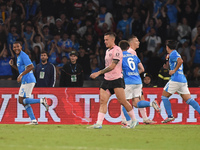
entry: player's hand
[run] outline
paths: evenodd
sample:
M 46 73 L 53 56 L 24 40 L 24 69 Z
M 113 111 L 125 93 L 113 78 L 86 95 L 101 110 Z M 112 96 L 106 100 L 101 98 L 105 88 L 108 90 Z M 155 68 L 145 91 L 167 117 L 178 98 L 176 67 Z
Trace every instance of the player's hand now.
M 90 76 L 90 78 L 94 79 L 100 75 L 100 74 L 99 70 L 98 72 L 92 73 Z
M 170 70 L 169 73 L 169 75 L 172 75 L 176 72 L 174 70 Z
M 13 59 L 10 59 L 9 64 L 11 66 L 13 66 Z
M 19 75 L 17 79 L 17 82 L 20 83 L 22 78 L 22 75 Z

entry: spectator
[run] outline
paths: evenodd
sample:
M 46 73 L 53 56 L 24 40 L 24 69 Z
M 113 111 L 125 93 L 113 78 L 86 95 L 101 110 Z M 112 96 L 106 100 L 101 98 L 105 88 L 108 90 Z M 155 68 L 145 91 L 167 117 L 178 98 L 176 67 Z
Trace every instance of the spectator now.
M 61 71 L 62 68 L 66 63 L 67 65 L 68 59 L 66 56 L 63 56 L 61 62 L 62 63 L 59 63 L 56 67 L 56 79 L 60 79 Z
M 143 87 L 153 87 L 152 80 L 152 76 L 150 74 L 146 73 L 144 73 L 143 83 Z
M 14 42 L 18 39 L 19 39 L 20 36 L 17 32 L 17 30 L 16 25 L 15 27 L 14 25 L 10 27 L 10 32 L 8 33 L 7 40 L 7 46 L 12 45 L 13 45 Z
M 193 66 L 200 66 L 200 36 L 199 34 L 196 38 L 195 43 L 193 43 L 192 47 L 191 45 L 192 59 L 191 57 L 193 64 Z
M 48 25 L 44 25 L 42 29 L 43 37 L 44 35 L 44 41 L 45 49 L 46 51 L 49 43 L 53 38 L 54 37 L 50 34 L 49 30 L 49 26 Z
M 92 57 L 90 61 L 91 73 L 97 72 L 101 69 L 98 67 L 98 61 L 96 57 L 93 57 L 93 59 Z
M 33 33 L 30 39 L 31 45 L 33 50 L 33 47 L 38 46 L 40 47 L 40 50 L 44 50 L 45 47 L 44 42 L 44 37 L 41 32 L 42 31 L 39 31 L 39 34 L 35 34 L 35 32 L 33 29 Z M 39 28 L 38 26 L 38 30 L 40 30 Z
M 103 28 L 103 24 L 107 24 L 107 29 L 110 30 L 112 25 L 112 21 L 111 18 L 113 18 L 112 14 L 108 12 L 107 13 L 107 9 L 105 5 L 101 5 L 103 6 L 100 6 L 100 12 L 98 16 L 98 26 L 102 29 Z
M 66 32 L 64 33 L 63 34 L 61 42 L 63 44 L 61 46 L 62 56 L 67 56 L 65 57 L 69 58 L 69 54 L 72 50 L 72 42 L 69 38 L 69 36 Z
M 80 45 L 78 41 L 75 33 L 72 33 L 70 37 L 70 39 L 72 42 L 72 48 L 76 50 L 76 51 L 80 51 L 79 50 Z
M 5 43 L 6 44 L 7 41 L 6 40 L 7 37 L 4 25 L 0 23 L 0 54 L 3 49 Z
M 93 1 L 92 0 L 88 0 L 87 3 L 85 11 L 86 19 L 91 21 L 93 25 L 95 23 L 95 19 L 97 15 L 98 10 L 93 6 L 95 6 Z
M 89 35 L 86 35 L 86 38 L 83 44 L 83 48 L 87 51 L 85 52 L 90 55 L 95 53 L 96 49 L 96 43 L 93 39 L 93 36 L 91 34 L 87 34 Z
M 70 54 L 70 62 L 64 65 L 62 69 L 61 70 L 60 83 L 60 87 L 82 87 L 83 85 L 83 70 L 80 64 L 77 63 L 78 55 L 79 54 L 75 51 L 72 51 Z
M 183 38 L 190 38 L 191 34 L 191 28 L 188 24 L 188 22 L 186 18 L 184 16 L 182 19 L 182 23 L 178 25 L 177 29 L 178 33 L 178 38 L 176 39 L 181 40 Z
M 11 49 L 9 49 L 11 54 L 12 54 L 10 58 L 9 54 L 8 56 L 8 52 L 6 48 L 6 44 L 4 44 L 4 47 L 0 54 L 0 80 L 12 80 L 12 74 L 13 76 L 11 65 L 10 67 L 9 62 L 13 57 L 14 59 L 14 55 Z
M 18 14 L 16 15 L 23 19 L 25 18 L 25 10 L 23 4 L 22 5 L 21 0 L 15 0 L 12 5 L 12 11 L 14 11 Z
M 0 21 L 1 19 L 3 23 L 5 23 L 7 19 L 8 19 L 10 15 L 7 9 L 6 2 L 5 4 L 4 2 L 0 4 Z
M 36 17 L 36 15 L 38 12 L 38 4 L 34 1 L 36 0 L 28 0 L 28 1 L 25 6 L 26 18 L 24 19 L 28 20 L 32 20 L 35 15 Z
M 85 50 L 81 45 L 79 51 L 78 63 L 81 64 L 82 68 L 83 68 L 84 76 L 84 80 L 89 80 L 89 77 L 91 72 L 91 68 L 89 67 L 90 65 L 90 59 L 89 54 L 87 54 Z
M 41 54 L 41 61 L 36 67 L 34 73 L 36 80 L 36 87 L 53 87 L 55 86 L 56 78 L 56 70 L 54 65 L 48 62 L 48 53 L 44 51 L 42 51 Z
M 117 31 L 122 31 L 123 33 L 123 39 L 127 39 L 130 34 L 130 27 L 129 29 L 130 19 L 129 20 L 128 15 L 125 11 L 123 14 L 123 19 L 118 22 L 117 27 Z
M 186 62 L 189 63 L 191 59 L 191 55 L 190 51 L 189 42 L 187 39 L 182 39 L 180 40 L 181 46 L 181 47 L 177 49 L 179 50 L 177 50 L 180 55 L 185 55 L 186 59 Z
M 33 24 L 28 23 L 24 26 L 22 23 L 21 30 L 21 36 L 22 38 L 26 38 L 28 45 L 28 49 L 31 49 L 31 37 L 34 33 L 34 29 L 32 25 Z M 25 30 L 24 32 L 24 28 L 25 26 Z
M 155 55 L 157 55 L 158 50 L 160 49 L 161 43 L 161 39 L 160 37 L 156 35 L 156 31 L 155 28 L 151 28 L 149 32 L 150 33 L 148 33 L 143 37 L 141 41 L 143 42 L 147 42 L 147 49 L 148 53 L 150 51 Z
M 50 29 L 51 30 L 51 34 L 54 35 L 58 33 L 62 36 L 62 35 L 64 32 L 65 31 L 62 25 L 63 22 L 62 21 L 59 17 L 58 19 L 57 17 L 55 25 L 52 25 Z

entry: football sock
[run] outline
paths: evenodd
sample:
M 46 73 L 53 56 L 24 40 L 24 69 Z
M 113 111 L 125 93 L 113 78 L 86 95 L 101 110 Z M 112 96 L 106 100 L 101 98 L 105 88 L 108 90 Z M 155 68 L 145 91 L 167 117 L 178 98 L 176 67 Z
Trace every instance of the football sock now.
M 161 97 L 161 98 L 164 104 L 164 106 L 168 115 L 168 118 L 172 118 L 173 117 L 171 108 L 171 104 L 168 97 L 162 96 Z
M 36 120 L 36 119 L 33 112 L 32 107 L 31 108 L 30 104 L 29 104 L 25 106 L 26 111 L 29 116 L 31 119 L 32 120 Z
M 142 100 L 138 102 L 137 105 L 138 108 L 150 107 L 150 102 Z
M 125 122 L 126 120 L 126 118 L 123 111 L 123 106 L 121 104 L 121 114 L 122 122 Z
M 24 100 L 23 98 L 23 103 L 26 104 L 30 104 L 41 103 L 41 100 L 39 99 L 25 98 Z
M 101 124 L 102 125 L 105 115 L 105 114 L 100 112 L 99 111 L 98 116 L 96 124 Z
M 190 105 L 200 114 L 200 107 L 198 103 L 199 102 L 197 102 L 193 99 L 191 98 L 187 100 L 186 103 Z
M 148 118 L 146 112 L 146 108 L 138 108 L 143 119 L 144 120 L 148 120 Z
M 131 119 L 124 106 L 122 106 L 122 110 L 125 117 L 127 121 L 131 120 Z
M 127 112 L 131 119 L 131 120 L 136 121 L 135 115 L 133 109 L 131 111 Z

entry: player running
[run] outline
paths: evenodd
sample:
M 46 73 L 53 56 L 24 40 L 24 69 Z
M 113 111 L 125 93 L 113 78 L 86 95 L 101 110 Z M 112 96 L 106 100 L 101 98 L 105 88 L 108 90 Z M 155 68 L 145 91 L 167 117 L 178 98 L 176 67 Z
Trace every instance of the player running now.
M 150 106 L 154 108 L 157 112 L 161 112 L 160 107 L 157 102 L 158 101 L 148 102 L 150 101 L 141 100 L 142 86 L 142 81 L 140 75 L 140 73 L 144 72 L 144 68 L 140 60 L 137 56 L 132 54 L 127 51 L 129 47 L 129 45 L 128 41 L 123 40 L 121 41 L 120 41 L 119 45 L 123 52 L 123 59 L 122 63 L 123 75 L 125 83 L 125 93 L 127 101 L 131 100 L 132 98 L 132 103 L 134 107 L 139 108 L 150 107 Z M 127 126 L 124 127 L 128 127 L 129 125 L 129 121 Z M 126 115 L 126 112 L 125 113 Z
M 190 105 L 200 114 L 200 107 L 198 103 L 193 99 L 191 97 L 188 87 L 187 80 L 183 72 L 183 61 L 180 55 L 176 50 L 177 41 L 169 40 L 166 45 L 166 49 L 169 54 L 169 65 L 170 69 L 169 73 L 171 76 L 171 78 L 165 86 L 161 97 L 168 116 L 169 117 L 162 121 L 162 123 L 167 123 L 171 121 L 175 120 L 174 116 L 173 116 L 171 108 L 171 104 L 169 100 L 169 97 L 176 92 L 179 93 L 182 98 L 186 103 Z
M 104 74 L 104 80 L 101 85 L 100 88 L 100 106 L 97 121 L 94 125 L 87 127 L 88 128 L 98 129 L 102 128 L 102 124 L 106 113 L 107 111 L 107 103 L 111 95 L 115 93 L 119 103 L 125 107 L 128 113 L 128 114 L 131 118 L 131 123 L 129 127 L 130 128 L 134 128 L 137 124 L 138 123 L 135 117 L 133 109 L 129 102 L 128 103 L 125 97 L 124 87 L 125 87 L 123 78 L 122 77 L 122 60 L 123 56 L 121 48 L 115 45 L 115 34 L 111 32 L 109 32 L 104 35 L 104 42 L 107 48 L 105 59 L 105 65 L 106 67 L 104 69 L 97 72 L 91 74 L 90 76 L 93 80 L 101 74 Z
M 128 42 L 130 46 L 128 50 L 126 51 L 132 54 L 137 56 L 136 49 L 140 48 L 139 47 L 140 42 L 139 41 L 137 37 L 133 35 L 128 39 Z M 143 119 L 143 123 L 146 124 L 155 124 L 156 122 L 151 120 L 147 117 L 146 110 L 146 108 L 139 108 L 140 113 Z M 141 96 L 141 100 L 145 100 L 143 93 L 142 91 Z
M 32 108 L 30 104 L 40 103 L 44 105 L 47 111 L 49 107 L 46 101 L 46 98 L 36 99 L 29 98 L 31 95 L 33 89 L 36 82 L 35 78 L 33 74 L 32 70 L 34 67 L 29 57 L 26 53 L 22 51 L 22 47 L 20 43 L 21 42 L 15 42 L 13 45 L 13 49 L 17 56 L 17 65 L 19 73 L 19 75 L 17 79 L 17 82 L 21 82 L 21 85 L 19 91 L 19 96 L 18 100 L 20 104 L 21 104 L 25 107 L 26 111 L 29 116 L 31 120 L 32 121 L 28 124 L 26 125 L 37 125 L 38 123 L 34 115 Z M 9 64 L 12 64 L 10 61 Z

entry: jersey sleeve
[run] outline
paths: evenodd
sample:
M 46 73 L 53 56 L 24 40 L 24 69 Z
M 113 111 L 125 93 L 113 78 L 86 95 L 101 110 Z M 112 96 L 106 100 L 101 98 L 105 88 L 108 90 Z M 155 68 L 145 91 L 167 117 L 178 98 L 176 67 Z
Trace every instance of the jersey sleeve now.
M 172 55 L 170 57 L 171 61 L 173 61 L 173 62 L 177 61 L 177 59 L 181 57 L 178 53 L 172 53 Z
M 22 59 L 26 67 L 27 66 L 28 66 L 32 64 L 32 63 L 28 55 L 23 55 L 23 58 Z
M 122 50 L 119 48 L 117 48 L 113 53 L 113 59 L 121 60 L 119 59 L 121 59 L 123 54 L 122 55 Z

